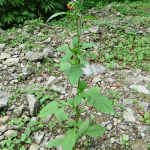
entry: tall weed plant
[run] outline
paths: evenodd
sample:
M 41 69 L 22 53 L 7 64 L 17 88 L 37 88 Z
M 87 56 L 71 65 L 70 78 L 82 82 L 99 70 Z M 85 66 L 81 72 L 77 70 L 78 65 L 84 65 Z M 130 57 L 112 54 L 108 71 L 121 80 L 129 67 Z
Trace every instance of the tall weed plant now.
M 70 52 L 65 54 L 62 59 L 61 57 L 60 60 L 60 69 L 64 74 L 68 74 L 68 79 L 72 86 L 73 88 L 77 83 L 77 95 L 74 96 L 74 99 L 67 99 L 67 102 L 63 100 L 57 101 L 53 101 L 46 105 L 41 111 L 39 115 L 39 117 L 44 118 L 52 114 L 55 114 L 56 118 L 61 121 L 65 121 L 69 120 L 70 122 L 68 124 L 70 128 L 68 128 L 68 130 L 64 139 L 57 138 L 52 141 L 49 141 L 48 145 L 46 147 L 50 148 L 54 146 L 57 147 L 61 144 L 62 144 L 62 149 L 65 150 L 73 150 L 71 149 L 77 150 L 77 143 L 80 137 L 84 135 L 86 135 L 92 137 L 98 137 L 102 135 L 106 131 L 106 127 L 102 127 L 98 124 L 92 124 L 91 126 L 90 120 L 87 118 L 83 123 L 79 117 L 81 113 L 85 111 L 86 110 L 80 110 L 79 107 L 81 103 L 82 102 L 87 103 L 91 106 L 94 106 L 97 110 L 107 114 L 110 113 L 114 113 L 115 115 L 114 107 L 111 100 L 110 100 L 106 97 L 100 94 L 100 90 L 99 87 L 93 87 L 85 92 L 86 88 L 87 88 L 87 84 L 85 80 L 81 80 L 82 73 L 82 69 L 80 68 L 84 68 L 86 63 L 88 63 L 88 62 L 84 60 L 81 54 L 82 49 L 90 48 L 95 46 L 95 44 L 91 43 L 85 43 L 81 45 L 80 39 L 81 33 L 87 30 L 88 26 L 84 28 L 83 27 L 82 22 L 81 20 L 82 16 L 80 12 L 81 8 L 83 8 L 81 4 L 77 1 L 76 0 L 71 2 L 66 6 L 71 10 L 66 13 L 65 12 L 57 13 L 51 16 L 47 21 L 59 15 L 65 14 L 74 19 L 72 20 L 75 21 L 76 25 L 77 36 L 73 39 L 73 48 L 69 47 L 69 43 L 68 42 L 68 47 L 66 46 L 62 46 L 57 48 L 56 50 L 59 51 L 67 51 L 69 50 Z M 68 116 L 65 112 L 64 109 L 66 107 L 70 107 L 70 109 L 74 109 L 74 113 L 76 117 L 76 121 L 71 121 Z M 93 16 L 86 16 L 86 18 L 95 19 L 97 18 Z

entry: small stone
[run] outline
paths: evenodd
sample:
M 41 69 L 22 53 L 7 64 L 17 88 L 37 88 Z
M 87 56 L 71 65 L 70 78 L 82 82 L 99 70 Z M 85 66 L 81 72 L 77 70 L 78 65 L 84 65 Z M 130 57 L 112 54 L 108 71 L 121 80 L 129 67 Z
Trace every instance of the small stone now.
M 7 139 L 12 135 L 13 135 L 15 132 L 18 136 L 19 132 L 15 130 L 9 130 L 4 133 L 5 139 Z
M 4 116 L 0 118 L 0 122 L 4 122 L 2 121 L 6 122 L 7 122 L 7 121 L 9 118 L 9 116 Z
M 100 27 L 99 26 L 96 26 L 89 28 L 89 31 L 93 33 L 97 33 L 97 34 L 101 32 L 100 29 Z
M 109 130 L 111 130 L 113 125 L 111 124 L 109 124 L 105 127 Z
M 58 81 L 56 77 L 55 76 L 51 76 L 48 80 L 46 84 L 47 86 L 51 86 L 52 84 L 56 84 Z
M 97 83 L 97 82 L 101 81 L 100 75 L 98 75 L 94 77 L 92 81 L 93 83 Z
M 40 145 L 33 143 L 32 143 L 29 148 L 28 150 L 39 150 L 40 149 Z
M 110 140 L 112 144 L 116 142 L 116 139 L 115 138 L 111 138 Z
M 0 44 L 0 51 L 3 51 L 5 48 L 5 44 Z

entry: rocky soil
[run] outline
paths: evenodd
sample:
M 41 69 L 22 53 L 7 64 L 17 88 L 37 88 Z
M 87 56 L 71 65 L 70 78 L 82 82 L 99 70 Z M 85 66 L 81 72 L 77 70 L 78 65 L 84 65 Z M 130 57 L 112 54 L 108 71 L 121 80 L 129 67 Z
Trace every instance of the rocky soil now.
M 7 44 L 1 43 L 0 46 L 0 85 L 1 89 L 0 94 L 0 149 L 3 149 L 2 142 L 7 140 L 13 133 L 17 134 L 18 140 L 22 136 L 29 126 L 31 121 L 37 121 L 46 126 L 40 126 L 35 130 L 32 131 L 30 135 L 32 142 L 24 144 L 24 147 L 29 150 L 45 150 L 46 143 L 55 138 L 64 138 L 65 134 L 65 127 L 59 127 L 60 121 L 56 119 L 52 115 L 43 120 L 37 117 L 43 105 L 47 104 L 53 100 L 66 100 L 69 98 L 73 98 L 76 93 L 76 85 L 73 89 L 67 79 L 67 76 L 62 74 L 58 69 L 59 59 L 65 54 L 54 50 L 61 45 L 65 46 L 69 42 L 72 47 L 72 39 L 76 36 L 75 32 L 69 33 L 67 36 L 67 30 L 60 27 L 53 26 L 46 24 L 40 24 L 31 32 L 27 32 L 28 26 L 27 24 L 21 29 L 19 29 L 15 32 L 7 32 L 0 29 L 0 34 L 8 38 L 8 43 L 12 40 L 16 39 L 18 34 L 25 34 L 28 38 L 32 37 L 37 40 L 29 43 L 44 47 L 37 48 L 35 47 L 29 47 L 24 41 L 18 46 L 9 47 Z M 105 134 L 97 138 L 90 138 L 88 147 L 85 147 L 88 137 L 84 136 L 78 141 L 78 150 L 147 150 L 150 143 L 150 124 L 138 121 L 142 114 L 140 113 L 150 112 L 150 89 L 146 83 L 150 83 L 150 75 L 140 69 L 135 69 L 131 66 L 126 66 L 120 69 L 118 64 L 114 64 L 114 68 L 112 71 L 102 63 L 92 60 L 89 57 L 90 63 L 83 70 L 83 74 L 82 78 L 86 80 L 89 88 L 95 86 L 100 87 L 100 93 L 119 104 L 123 105 L 128 110 L 126 111 L 122 108 L 115 105 L 115 110 L 118 115 L 122 116 L 122 119 L 113 114 L 105 114 L 98 112 L 94 108 L 87 105 L 79 107 L 87 110 L 79 116 L 84 120 L 93 117 L 97 124 L 107 128 Z M 100 39 L 118 25 L 122 26 L 133 20 L 129 16 L 124 22 L 120 22 L 118 17 L 126 17 L 117 11 L 113 14 L 109 12 L 111 5 L 108 5 L 101 14 L 99 13 L 95 14 L 99 17 L 99 21 L 109 18 L 113 25 L 110 30 L 104 26 L 92 25 L 87 33 L 87 30 L 81 37 L 84 42 L 92 42 L 96 44 L 93 51 L 94 55 L 99 55 L 98 50 L 104 46 Z M 141 26 L 135 26 L 132 28 L 126 28 L 125 32 L 136 28 L 140 32 L 144 34 L 149 34 L 150 28 L 145 29 Z M 71 113 L 73 111 L 67 108 L 64 110 L 69 113 L 69 117 L 73 120 L 75 119 Z M 126 142 L 129 142 L 129 146 L 124 146 L 122 139 L 124 135 L 126 138 Z M 120 35 L 112 34 L 108 34 L 107 38 L 116 38 Z M 20 122 L 18 121 L 10 122 L 15 118 L 23 118 Z M 38 40 L 45 35 L 48 35 L 46 39 L 42 40 Z M 90 9 L 89 13 L 93 13 L 96 9 Z M 62 150 L 61 146 L 52 149 Z M 90 33 L 94 33 L 97 35 L 96 39 Z M 50 97 L 43 99 L 44 95 L 50 95 Z M 65 37 L 60 36 L 61 33 L 66 33 Z M 111 47 L 115 46 L 115 43 L 111 42 Z M 52 125 L 49 125 L 49 122 L 56 122 Z M 44 63 L 46 59 L 49 63 Z M 55 28 L 55 33 L 51 34 L 54 30 Z M 107 16 L 103 14 L 107 12 Z M 87 24 L 91 24 L 91 22 L 87 22 Z

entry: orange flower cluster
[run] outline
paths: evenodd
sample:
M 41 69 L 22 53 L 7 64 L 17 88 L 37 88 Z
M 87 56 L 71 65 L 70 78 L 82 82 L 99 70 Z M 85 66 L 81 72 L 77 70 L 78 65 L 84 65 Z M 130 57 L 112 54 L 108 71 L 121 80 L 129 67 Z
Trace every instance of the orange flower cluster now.
M 71 10 L 74 10 L 75 9 L 71 3 L 67 5 L 67 8 Z M 70 7 L 70 5 L 71 5 L 71 6 Z

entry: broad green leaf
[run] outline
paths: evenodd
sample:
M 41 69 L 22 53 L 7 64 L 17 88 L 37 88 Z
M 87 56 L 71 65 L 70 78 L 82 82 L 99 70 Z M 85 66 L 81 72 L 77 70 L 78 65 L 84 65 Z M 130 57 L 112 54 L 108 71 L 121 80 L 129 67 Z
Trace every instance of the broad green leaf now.
M 95 46 L 95 44 L 91 43 L 85 43 L 81 48 L 83 49 L 90 48 Z
M 50 95 L 45 95 L 41 98 L 43 99 L 40 99 L 40 104 L 42 104 L 45 100 L 50 98 Z
M 99 95 L 100 91 L 99 87 L 94 87 L 86 91 L 86 92 L 90 97 L 93 93 L 93 95 L 98 93 Z
M 65 150 L 72 150 L 74 145 L 75 145 L 76 140 L 77 136 L 77 135 L 74 130 L 69 130 L 69 133 L 67 130 L 67 135 L 66 135 L 62 144 L 62 149 Z
M 76 47 L 78 46 L 78 37 L 75 37 L 73 40 L 73 46 Z
M 31 139 L 28 139 L 24 142 L 27 143 L 31 143 Z
M 62 47 L 58 47 L 58 48 L 54 50 L 61 51 L 65 51 L 69 50 L 69 48 L 65 46 L 60 46 Z
M 62 63 L 60 66 L 60 71 L 62 71 L 69 70 L 71 66 L 71 64 L 69 63 Z
M 84 93 L 83 92 L 82 97 L 84 97 L 85 100 L 88 100 L 90 98 L 89 95 L 90 94 Z
M 66 14 L 66 12 L 62 12 L 60 13 L 56 13 L 49 18 L 46 23 L 53 18 L 63 14 Z
M 78 139 L 80 136 L 82 136 L 83 133 L 88 129 L 89 125 L 89 120 L 87 120 L 83 122 L 79 127 Z
M 68 99 L 67 102 L 68 104 L 72 105 L 73 108 L 75 108 L 74 101 L 72 99 Z
M 55 114 L 56 118 L 61 121 L 68 120 L 68 116 L 67 115 L 64 111 L 64 108 L 61 108 L 57 109 L 57 110 Z
M 48 148 L 52 148 L 53 146 L 56 147 L 58 147 L 61 143 L 62 145 L 63 140 L 59 138 L 57 138 L 53 140 L 48 142 L 48 144 L 44 147 Z
M 79 89 L 81 93 L 86 89 L 87 85 L 85 81 L 83 80 L 81 80 L 78 87 L 78 91 Z
M 107 97 L 100 95 L 102 94 L 97 93 L 96 94 L 92 95 L 94 94 L 90 95 L 90 96 L 93 101 L 93 104 L 95 108 L 101 112 L 109 114 L 107 113 L 115 113 L 114 108 L 114 107 L 111 100 L 110 101 Z
M 97 124 L 90 126 L 86 132 L 83 133 L 91 137 L 98 137 L 105 133 L 106 129 L 105 127 L 101 127 L 100 125 Z
M 59 59 L 60 63 L 66 62 L 66 61 L 70 60 L 71 56 L 72 58 L 73 53 L 71 52 L 66 54 L 63 56 L 64 57 Z
M 77 54 L 77 56 L 80 60 L 84 58 L 79 54 Z
M 80 64 L 86 64 L 90 62 L 87 61 L 80 61 Z
M 82 99 L 82 95 L 76 95 L 74 98 L 74 103 L 77 105 L 75 106 L 79 105 Z
M 97 17 L 93 16 L 85 16 L 85 18 L 94 19 L 99 19 Z
M 31 132 L 30 128 L 29 130 L 28 128 L 24 133 L 24 134 L 29 136 Z
M 45 106 L 41 111 L 39 115 L 39 117 L 45 118 L 50 115 L 55 113 L 58 109 L 59 106 L 61 106 L 58 102 L 54 101 L 50 103 Z
M 82 75 L 82 71 L 80 67 L 77 66 L 79 65 L 75 65 L 73 66 L 72 66 L 68 74 L 68 79 L 72 85 L 73 87 L 75 85 L 78 80 L 79 82 L 79 80 Z

